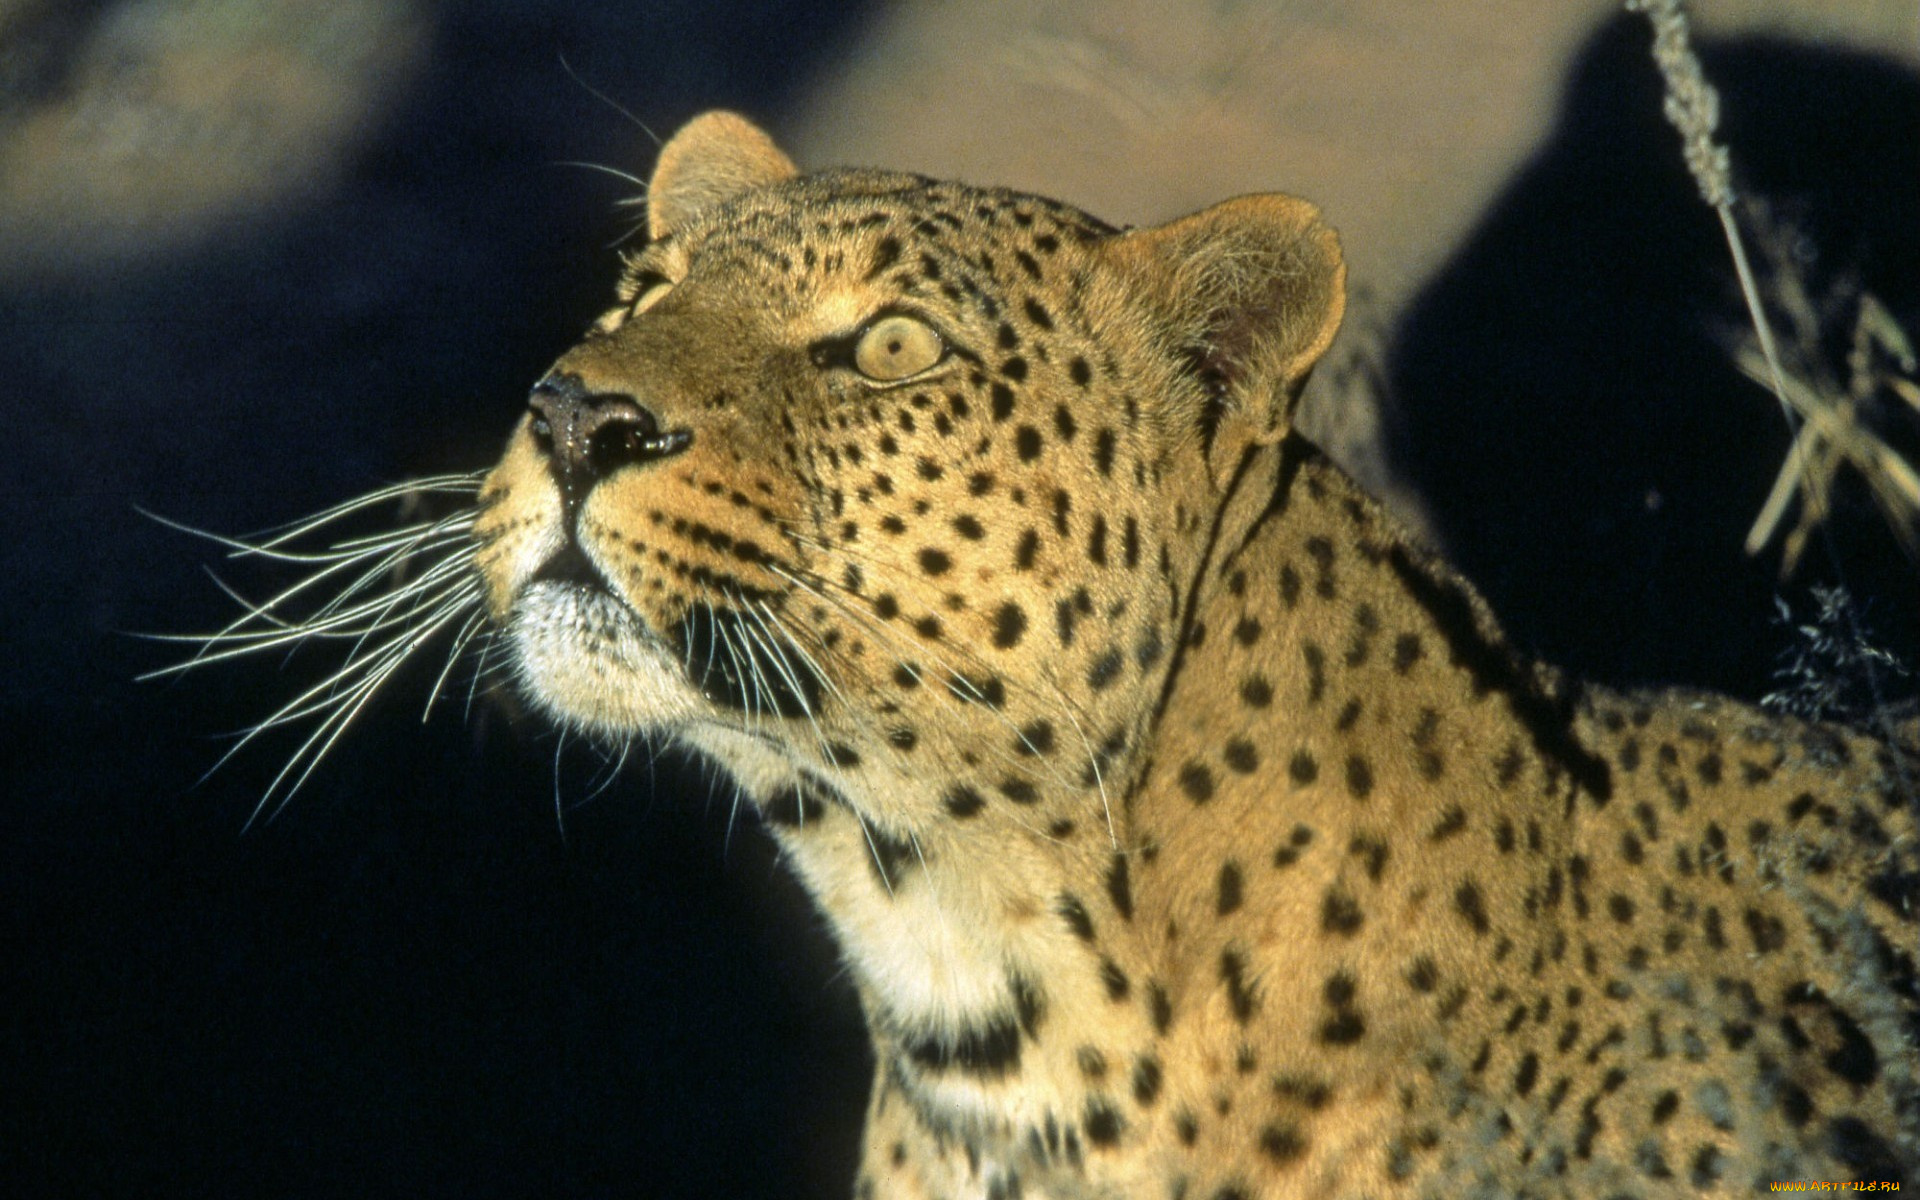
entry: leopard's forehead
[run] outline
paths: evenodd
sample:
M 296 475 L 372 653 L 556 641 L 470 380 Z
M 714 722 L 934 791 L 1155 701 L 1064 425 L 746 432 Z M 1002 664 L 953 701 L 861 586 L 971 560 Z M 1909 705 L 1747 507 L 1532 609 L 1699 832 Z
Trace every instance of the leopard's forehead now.
M 959 265 L 962 273 L 938 288 L 952 300 L 985 293 L 985 282 L 968 274 L 1011 272 L 1036 285 L 1046 278 L 1045 260 L 1119 232 L 1114 226 L 1059 200 L 1004 188 L 976 186 L 914 174 L 845 168 L 819 172 L 751 191 L 713 208 L 648 248 L 647 255 L 667 255 L 682 261 L 747 260 L 790 274 L 798 270 L 823 274 L 848 272 L 867 280 L 898 274 L 905 279 L 932 276 L 938 285 L 942 266 Z
M 1115 227 L 1071 205 L 1049 197 L 995 186 L 979 186 L 917 174 L 856 168 L 836 168 L 812 173 L 777 185 L 756 189 L 713 211 L 709 219 L 689 227 L 688 233 L 749 227 L 770 231 L 785 228 L 793 237 L 855 231 L 900 222 L 917 233 L 946 238 L 971 231 L 1028 230 L 1035 236 L 1051 232 L 1084 240 L 1112 234 Z

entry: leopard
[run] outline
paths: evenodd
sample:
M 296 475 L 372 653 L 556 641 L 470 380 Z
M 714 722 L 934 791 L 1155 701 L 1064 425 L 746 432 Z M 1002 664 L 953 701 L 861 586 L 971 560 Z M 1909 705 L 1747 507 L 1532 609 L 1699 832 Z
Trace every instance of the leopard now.
M 1702 691 L 1603 688 L 1542 663 L 1511 639 L 1477 591 L 1296 427 L 1302 389 L 1338 332 L 1348 301 L 1339 237 L 1312 203 L 1282 194 L 1244 195 L 1154 227 L 1120 228 L 1042 195 L 867 168 L 804 172 L 748 118 L 718 110 L 693 119 L 663 145 L 645 191 L 644 239 L 625 250 L 613 305 L 539 379 L 458 535 L 474 615 L 498 634 L 517 691 L 554 725 L 592 738 L 681 748 L 729 775 L 830 928 L 868 1026 L 875 1069 L 853 1194 L 861 1200 L 1729 1197 L 1805 1179 L 1920 1186 L 1919 724 L 1872 731 L 1796 718 Z

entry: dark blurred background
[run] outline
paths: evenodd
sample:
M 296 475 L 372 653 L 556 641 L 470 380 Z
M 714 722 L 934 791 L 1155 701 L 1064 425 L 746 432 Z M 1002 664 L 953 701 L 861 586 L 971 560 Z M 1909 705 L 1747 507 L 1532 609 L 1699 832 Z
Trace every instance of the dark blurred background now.
M 852 5 L 12 0 L 0 3 L 0 393 L 14 452 L 1 487 L 0 592 L 8 665 L 0 690 L 0 962 L 0 1190 L 9 1195 L 844 1196 L 868 1080 L 857 1011 L 815 915 L 721 783 L 682 761 L 632 762 L 621 776 L 490 696 L 417 720 L 427 677 L 372 710 L 278 818 L 242 830 L 278 760 L 269 746 L 200 781 L 226 741 L 290 694 L 273 661 L 143 685 L 132 680 L 179 655 L 129 633 L 211 629 L 234 611 L 201 570 L 219 550 L 138 516 L 137 505 L 195 527 L 252 532 L 400 478 L 488 463 L 538 374 L 599 310 L 634 219 L 633 185 L 568 161 L 647 173 L 653 142 L 596 89 L 663 135 L 696 111 L 721 104 L 797 129 L 808 95 L 880 17 Z M 1582 29 L 1544 145 L 1517 151 L 1439 272 L 1389 306 L 1370 380 L 1384 408 L 1374 453 L 1415 518 L 1443 542 L 1532 646 L 1613 684 L 1696 684 L 1758 697 L 1785 642 L 1771 604 L 1835 573 L 1823 543 L 1792 583 L 1738 547 L 1787 444 L 1770 402 L 1733 373 L 1720 338 L 1741 319 L 1715 224 L 1680 167 L 1639 24 L 1617 19 Z M 1909 58 L 1751 36 L 1706 46 L 1743 183 L 1796 222 L 1799 267 L 1816 288 L 1870 288 L 1911 331 L 1920 327 L 1920 90 Z M 1912 659 L 1920 624 L 1916 571 L 1854 487 L 1833 522 L 1835 554 L 1880 638 Z M 241 568 L 236 580 L 257 594 L 276 578 Z

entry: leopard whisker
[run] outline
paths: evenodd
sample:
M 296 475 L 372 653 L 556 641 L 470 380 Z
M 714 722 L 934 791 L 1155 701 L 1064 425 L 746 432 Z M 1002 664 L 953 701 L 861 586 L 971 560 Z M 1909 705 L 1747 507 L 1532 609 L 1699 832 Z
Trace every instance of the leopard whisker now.
M 796 699 L 819 744 L 823 757 L 830 758 L 830 743 L 818 721 L 812 704 L 808 699 L 799 677 L 788 660 L 776 637 L 763 616 L 741 596 L 738 601 L 738 609 L 752 618 L 760 628 L 757 634 L 750 627 L 742 626 L 742 632 L 750 641 L 757 642 Z
M 303 719 L 335 703 L 344 685 L 349 692 L 360 685 L 356 676 L 382 663 L 397 650 L 404 656 L 411 654 L 420 630 L 432 630 L 472 606 L 478 598 L 477 587 L 464 592 L 450 592 L 431 608 L 425 621 L 408 626 L 400 633 L 370 650 L 359 648 L 340 667 L 250 728 L 242 740 L 222 757 L 222 763 L 260 733 Z
M 209 634 L 149 634 L 150 640 L 197 643 L 207 648 L 232 642 L 246 645 L 277 644 L 282 634 L 291 633 L 301 637 L 318 636 L 337 623 L 330 618 L 341 613 L 338 606 L 346 596 L 364 589 L 406 558 L 381 563 L 318 610 L 303 618 L 286 618 L 272 611 L 299 593 L 309 589 L 333 573 L 332 569 L 318 572 L 266 602 L 251 601 L 212 572 L 208 573 L 218 587 L 248 611 L 219 631 Z M 392 595 L 432 586 L 455 568 L 465 569 L 471 559 L 464 554 L 450 555 L 427 574 L 408 581 L 392 593 L 376 597 L 347 611 L 343 620 L 348 623 L 387 603 Z M 165 669 L 169 672 L 212 659 L 203 653 L 187 663 Z M 262 622 L 271 628 L 248 629 L 249 623 Z
M 756 731 L 763 726 L 760 709 L 765 699 L 761 690 L 762 682 L 758 674 L 749 669 L 735 646 L 727 624 L 719 620 L 711 600 L 703 600 L 709 616 L 709 623 L 714 632 L 713 639 L 732 664 L 737 677 L 751 686 L 750 690 L 743 688 L 742 697 L 746 707 L 747 724 Z M 709 670 L 713 660 L 710 650 Z
M 456 494 L 477 495 L 486 470 L 465 473 L 449 473 L 388 485 L 363 494 L 287 524 L 264 531 L 272 536 L 259 543 L 260 548 L 271 547 L 298 538 L 371 507 L 397 499 L 405 499 L 428 494 Z
M 469 680 L 469 685 L 462 713 L 462 720 L 470 720 L 474 701 L 481 682 L 488 674 L 489 670 L 504 672 L 511 666 L 504 662 L 495 667 L 489 667 L 489 660 L 499 636 L 498 630 L 489 624 L 483 628 L 479 638 L 480 647 L 473 672 Z
M 274 641 L 286 632 L 298 632 L 310 636 L 352 636 L 356 623 L 390 609 L 396 601 L 431 590 L 448 580 L 466 575 L 471 567 L 470 557 L 461 551 L 443 557 L 428 569 L 391 590 L 342 607 L 343 596 L 337 597 L 302 618 L 288 618 L 270 611 L 271 606 L 282 602 L 282 598 L 251 606 L 252 611 L 216 634 L 173 637 L 166 640 L 202 641 L 211 644 Z M 271 626 L 266 629 L 247 629 L 246 623 L 257 620 Z M 371 575 L 376 579 L 390 569 L 385 563 Z M 222 588 L 245 604 L 249 602 L 229 588 Z M 365 590 L 366 582 L 356 581 L 355 590 Z M 347 632 L 332 632 L 344 628 Z
M 772 570 L 790 583 L 841 612 L 880 641 L 892 640 L 898 642 L 902 640 L 898 632 L 876 623 L 856 607 L 822 589 L 833 587 L 827 580 L 814 576 L 821 588 L 814 587 L 794 572 L 775 566 Z M 1032 749 L 1041 769 L 1056 782 L 1071 786 L 1071 781 L 1059 768 L 1048 762 L 1010 719 L 990 709 L 994 718 L 1014 733 L 1016 740 Z M 1095 769 L 1096 782 L 1101 780 L 1098 766 L 1092 757 L 1092 749 L 1072 712 L 1066 711 L 1065 716 L 1089 754 L 1089 762 Z M 1031 832 L 1050 841 L 1058 841 L 1034 822 L 1019 818 L 1019 824 Z M 936 654 L 928 654 L 952 677 L 964 679 L 964 675 Z M 1010 767 L 1018 764 L 1005 750 L 995 750 L 996 757 Z M 1106 812 L 1111 823 L 1111 806 Z M 1102 781 L 1103 805 L 1106 800 Z
M 470 513 L 460 513 L 439 519 L 335 542 L 322 549 L 297 551 L 277 548 L 277 543 L 258 543 L 230 538 L 214 539 L 229 548 L 228 559 L 264 558 L 272 561 L 296 564 L 349 562 L 366 558 L 384 551 L 406 548 L 442 534 L 467 536 L 475 521 Z
M 568 730 L 565 725 L 561 725 L 557 731 L 551 774 L 554 813 L 557 832 L 563 844 L 567 842 L 567 834 L 561 784 L 561 768 Z
M 771 568 L 784 579 L 834 607 L 878 639 L 891 642 L 896 648 L 905 644 L 915 655 L 933 660 L 946 674 L 948 687 L 966 689 L 976 701 L 985 699 L 963 669 L 937 651 L 905 642 L 900 634 L 832 593 L 838 586 L 821 576 L 813 575 L 814 587 L 795 573 L 776 565 Z M 1074 729 L 1098 781 L 1100 776 L 1092 742 L 1087 738 L 1070 701 L 1056 683 L 1049 681 L 1055 695 L 1049 698 L 1029 689 L 1028 693 L 1051 710 L 1057 701 L 1061 714 Z M 1035 759 L 1056 783 L 1071 784 L 1060 768 L 1049 763 L 1014 722 L 988 705 L 982 705 L 1023 744 L 1033 751 Z M 991 666 L 977 656 L 966 655 L 962 664 L 991 673 Z M 873 561 L 875 568 L 883 570 L 895 569 L 893 564 Z M 1102 785 L 1102 796 L 1111 822 L 1111 808 Z M 1013 766 L 1015 760 L 1000 752 L 1002 760 Z
M 894 892 L 891 879 L 865 816 L 855 808 L 853 814 L 860 827 L 876 868 L 876 873 L 890 898 L 894 896 Z
M 421 489 L 397 485 L 307 519 L 288 529 L 266 531 L 273 536 L 256 539 L 226 535 L 193 526 L 144 509 L 136 510 L 160 525 L 227 548 L 229 559 L 262 558 L 295 564 L 332 563 L 354 560 L 441 532 L 465 533 L 474 523 L 474 513 L 464 510 L 442 518 L 338 542 L 322 550 L 296 552 L 282 548 L 289 543 L 375 504 L 425 491 L 473 491 L 471 486 L 461 489 Z
M 376 614 L 374 622 L 356 640 L 352 653 L 379 629 L 391 627 L 395 622 L 405 623 L 423 610 L 446 599 L 458 596 L 463 606 L 476 601 L 482 592 L 482 586 L 461 556 L 455 555 L 431 568 L 420 577 L 394 593 L 388 603 Z M 453 581 L 448 589 L 428 598 L 423 595 L 425 589 L 438 586 L 451 575 Z M 404 601 L 408 606 L 395 617 L 392 610 Z
M 761 628 L 763 642 L 774 657 L 776 666 L 802 704 L 804 713 L 813 729 L 824 761 L 833 761 L 832 746 L 816 719 L 813 705 L 806 699 L 797 668 L 787 656 L 788 649 L 802 659 L 805 665 L 838 702 L 841 715 L 857 724 L 863 733 L 872 734 L 872 729 L 857 706 L 853 705 L 816 658 L 804 647 L 797 631 L 764 601 L 757 601 L 758 612 L 750 612 Z
M 396 646 L 353 687 L 339 695 L 338 702 L 308 738 L 304 740 L 268 785 L 245 825 L 249 829 L 265 812 L 270 820 L 304 785 L 366 704 L 421 645 L 461 612 L 461 605 L 451 605 L 403 644 Z M 221 758 L 222 764 L 265 727 L 258 727 Z M 290 784 L 287 779 L 299 767 Z
M 838 703 L 849 718 L 857 719 L 861 714 L 817 658 L 805 648 L 801 636 L 802 632 L 818 641 L 818 635 L 795 627 L 781 617 L 764 601 L 758 601 L 758 605 L 764 615 L 784 636 L 785 643 L 804 659 L 805 664 Z M 822 642 L 821 650 L 827 649 Z
M 392 595 L 404 595 L 432 587 L 453 570 L 466 570 L 472 559 L 462 540 L 450 537 L 438 543 L 388 555 L 312 613 L 300 618 L 286 618 L 273 611 L 346 567 L 354 565 L 352 561 L 318 571 L 264 603 L 252 602 L 209 571 L 216 585 L 248 611 L 216 633 L 201 635 L 157 635 L 156 640 L 197 642 L 203 649 L 186 666 L 216 657 L 206 652 L 216 646 L 231 645 L 265 647 L 280 644 L 281 635 L 290 633 L 300 638 L 322 636 L 337 624 L 349 624 L 387 603 Z M 340 622 L 332 620 L 348 597 L 367 589 L 401 563 L 438 551 L 448 544 L 459 544 L 460 551 L 445 556 L 439 564 L 390 592 L 345 610 Z M 266 629 L 248 628 L 261 623 Z
M 449 650 L 446 663 L 436 678 L 423 707 L 421 719 L 423 724 L 428 720 L 445 684 L 472 639 L 484 629 L 487 617 L 484 609 L 476 607 L 456 635 Z
M 770 649 L 752 627 L 740 623 L 734 631 L 740 641 L 740 651 L 752 675 L 757 693 L 762 697 L 764 714 L 779 715 L 772 681 L 767 674 L 767 663 L 762 656 L 769 653 Z M 813 724 L 813 715 L 804 696 L 796 696 L 809 723 Z M 738 597 L 729 596 L 728 604 L 731 611 L 746 612 Z M 817 725 L 814 732 L 819 733 Z
M 334 616 L 320 621 L 291 623 L 277 620 L 275 628 L 251 632 L 231 632 L 213 635 L 156 635 L 154 640 L 197 643 L 203 648 L 189 659 L 149 671 L 138 677 L 142 681 L 184 673 L 221 662 L 314 641 L 354 639 L 358 641 L 395 627 L 406 627 L 422 610 L 432 607 L 439 599 L 465 589 L 467 585 L 442 578 L 423 583 L 417 581 L 363 611 Z M 396 614 L 391 610 L 404 601 L 410 606 Z M 371 614 L 374 619 L 360 623 Z M 477 585 L 471 591 L 477 597 Z
M 590 747 L 600 759 L 600 764 L 589 780 L 587 793 L 574 802 L 571 807 L 577 809 L 592 803 L 614 786 L 623 770 L 632 745 L 631 737 L 621 737 L 617 744 L 617 756 L 603 743 L 596 743 Z

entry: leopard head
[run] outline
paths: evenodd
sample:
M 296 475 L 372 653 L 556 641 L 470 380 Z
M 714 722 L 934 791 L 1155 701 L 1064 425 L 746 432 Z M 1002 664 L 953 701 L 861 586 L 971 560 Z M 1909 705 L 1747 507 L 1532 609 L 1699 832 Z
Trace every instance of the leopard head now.
M 1280 195 L 1246 196 L 1156 228 L 1120 231 L 1052 199 L 861 169 L 801 174 L 765 134 L 734 114 L 708 113 L 666 144 L 648 189 L 647 245 L 628 256 L 614 306 L 533 387 L 527 411 L 481 490 L 477 557 L 490 615 L 507 634 L 524 690 L 557 720 L 610 735 L 676 738 L 715 753 L 752 787 L 754 772 L 828 779 L 883 824 L 914 829 L 1000 801 L 1058 822 L 1124 764 L 1174 661 L 1204 545 L 1244 463 L 1286 434 L 1305 375 L 1333 337 L 1343 309 L 1343 268 L 1335 238 L 1308 203 Z

